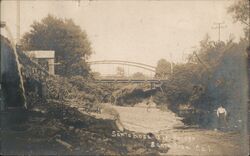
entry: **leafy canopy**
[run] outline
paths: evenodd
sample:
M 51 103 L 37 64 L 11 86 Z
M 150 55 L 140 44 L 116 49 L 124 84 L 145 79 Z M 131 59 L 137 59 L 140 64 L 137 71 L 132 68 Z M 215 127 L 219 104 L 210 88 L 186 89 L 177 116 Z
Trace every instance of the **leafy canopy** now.
M 228 13 L 231 13 L 233 18 L 235 21 L 236 23 L 237 21 L 241 23 L 246 27 L 244 29 L 246 37 L 249 38 L 250 38 L 249 27 L 250 29 L 250 1 L 248 0 L 239 0 L 237 1 L 232 5 L 228 8 Z
M 55 61 L 59 64 L 55 66 L 56 73 L 63 76 L 85 75 L 85 76 L 89 74 L 89 68 L 85 61 L 92 53 L 91 44 L 89 40 L 85 31 L 81 30 L 80 26 L 78 26 L 70 19 L 63 19 L 57 18 L 49 14 L 48 16 L 41 20 L 41 22 L 34 22 L 31 26 L 32 29 L 23 36 L 22 41 L 22 45 L 25 50 L 55 50 Z
M 169 76 L 171 72 L 171 63 L 164 59 L 160 59 L 157 63 L 156 72 L 155 77 L 158 78 L 164 79 L 167 78 L 168 74 Z
M 137 72 L 133 74 L 132 77 L 132 78 L 137 79 L 146 79 L 146 77 L 143 73 L 139 72 Z

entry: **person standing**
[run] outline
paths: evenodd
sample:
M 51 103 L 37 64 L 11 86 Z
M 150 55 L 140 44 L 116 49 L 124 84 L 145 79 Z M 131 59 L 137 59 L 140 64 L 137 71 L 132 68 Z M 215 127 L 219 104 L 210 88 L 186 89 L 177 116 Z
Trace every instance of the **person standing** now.
M 153 105 L 153 96 L 151 95 L 149 100 L 148 100 L 146 104 L 147 106 L 147 112 L 149 112 L 149 108 L 150 110 L 152 103 Z
M 218 107 L 216 114 L 217 112 L 217 114 L 219 126 L 220 129 L 223 129 L 227 127 L 227 112 L 225 108 L 221 105 L 222 106 Z

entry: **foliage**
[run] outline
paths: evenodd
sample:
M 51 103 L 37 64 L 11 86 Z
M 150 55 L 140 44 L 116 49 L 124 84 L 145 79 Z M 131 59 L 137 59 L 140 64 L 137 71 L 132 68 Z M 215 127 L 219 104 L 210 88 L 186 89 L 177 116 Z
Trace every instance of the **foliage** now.
M 41 22 L 35 22 L 31 25 L 32 29 L 23 36 L 22 41 L 22 46 L 24 50 L 55 50 L 55 59 L 58 64 L 55 69 L 57 74 L 66 76 L 83 75 L 85 76 L 89 74 L 89 68 L 84 59 L 81 58 L 87 59 L 92 53 L 91 45 L 89 41 L 86 33 L 70 19 L 60 19 L 55 17 L 50 15 L 41 20 Z
M 164 59 L 160 59 L 157 64 L 155 77 L 158 78 L 165 79 L 171 72 L 171 66 L 170 62 L 169 62 Z
M 125 86 L 119 88 L 119 90 L 117 87 L 117 90 L 113 92 L 113 94 L 116 99 L 116 100 L 115 104 L 125 106 L 131 105 L 135 105 L 135 104 L 143 101 L 143 99 L 147 98 L 151 95 L 154 94 L 154 91 L 150 90 L 145 90 L 146 86 L 138 85 L 134 84 L 130 84 Z
M 88 112 L 91 111 L 96 111 L 91 109 L 95 107 L 99 104 L 100 89 L 97 91 L 91 86 L 87 84 L 85 79 L 79 76 L 75 76 L 77 77 L 65 78 L 60 77 L 50 78 L 46 80 L 47 95 L 46 100 L 49 101 L 60 101 L 58 102 L 63 103 L 66 105 L 70 105 L 75 107 L 79 107 L 83 108 L 83 110 Z
M 228 8 L 228 12 L 231 13 L 235 21 L 238 21 L 245 25 L 245 30 L 244 28 L 246 36 L 246 37 L 250 37 L 249 30 L 250 23 L 249 22 L 250 17 L 248 16 L 250 16 L 249 12 L 250 8 L 249 0 L 239 0 L 237 1 L 232 5 Z
M 191 62 L 184 64 L 175 65 L 173 74 L 168 79 L 162 86 L 163 91 L 162 95 L 158 95 L 158 103 L 166 103 L 170 109 L 177 111 L 182 106 L 187 106 L 196 110 L 200 116 L 204 115 L 204 119 L 208 119 L 210 124 L 214 124 L 214 110 L 220 105 L 224 105 L 231 115 L 231 122 L 234 123 L 238 119 L 242 117 L 238 110 L 243 109 L 244 111 L 244 101 L 245 89 L 244 84 L 246 84 L 246 71 L 244 70 L 246 67 L 246 59 L 245 50 L 247 43 L 244 39 L 239 43 L 227 42 L 229 43 L 211 41 L 207 36 L 203 41 L 200 42 L 200 48 L 195 51 L 192 57 L 194 58 L 195 62 Z M 197 122 L 201 123 L 205 120 L 202 119 Z M 207 112 L 210 117 L 207 117 Z M 164 101 L 162 102 L 160 96 Z
M 101 77 L 101 73 L 97 72 L 92 72 L 91 75 L 93 75 L 93 78 L 97 79 Z
M 233 4 L 233 5 L 228 8 L 228 12 L 233 14 L 233 19 L 234 17 L 235 21 L 239 21 L 247 25 L 249 25 L 249 8 L 250 10 L 249 5 L 249 1 L 245 0 L 239 0 L 237 1 Z
M 143 73 L 139 72 L 137 72 L 133 74 L 132 77 L 134 79 L 145 79 L 146 77 Z
M 122 77 L 126 76 L 125 75 L 125 73 L 124 68 L 118 66 L 116 69 L 117 76 Z

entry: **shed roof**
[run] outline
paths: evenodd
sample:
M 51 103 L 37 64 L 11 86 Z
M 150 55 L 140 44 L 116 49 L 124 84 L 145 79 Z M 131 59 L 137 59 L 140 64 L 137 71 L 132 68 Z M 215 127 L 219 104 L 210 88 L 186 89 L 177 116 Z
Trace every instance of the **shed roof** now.
M 50 59 L 55 58 L 55 51 L 51 50 L 37 50 L 33 51 L 26 51 L 26 53 L 29 57 L 36 58 L 43 58 Z

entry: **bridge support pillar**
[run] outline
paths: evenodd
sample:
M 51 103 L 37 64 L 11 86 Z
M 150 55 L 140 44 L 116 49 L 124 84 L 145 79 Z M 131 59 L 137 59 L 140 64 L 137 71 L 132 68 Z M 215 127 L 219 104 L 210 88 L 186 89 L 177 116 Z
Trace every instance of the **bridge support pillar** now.
M 49 69 L 48 70 L 50 74 L 54 75 L 55 71 L 54 67 L 55 63 L 54 64 L 54 59 L 48 59 L 48 65 Z

